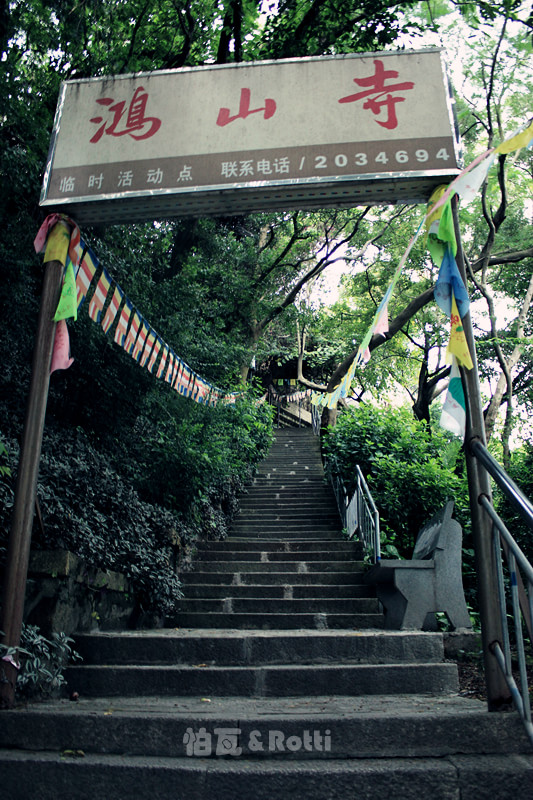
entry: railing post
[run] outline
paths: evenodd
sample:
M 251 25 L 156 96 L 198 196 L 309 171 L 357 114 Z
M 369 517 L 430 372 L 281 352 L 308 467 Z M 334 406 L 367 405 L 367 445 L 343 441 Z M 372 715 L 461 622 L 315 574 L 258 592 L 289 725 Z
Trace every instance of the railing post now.
M 489 474 L 473 455 L 469 445 L 476 439 L 485 444 L 485 431 L 474 337 L 470 312 L 462 320 L 465 334 L 474 366 L 471 370 L 461 370 L 467 403 L 467 426 L 465 442 L 465 451 L 475 555 L 479 604 L 487 697 L 489 711 L 496 710 L 510 701 L 510 693 L 492 649 L 495 643 L 503 647 L 503 633 L 500 618 L 498 599 L 497 565 L 492 540 L 492 522 L 479 503 L 481 496 L 491 497 Z M 457 245 L 457 264 L 465 285 L 467 284 L 465 265 L 459 226 L 456 195 L 452 199 L 452 209 Z

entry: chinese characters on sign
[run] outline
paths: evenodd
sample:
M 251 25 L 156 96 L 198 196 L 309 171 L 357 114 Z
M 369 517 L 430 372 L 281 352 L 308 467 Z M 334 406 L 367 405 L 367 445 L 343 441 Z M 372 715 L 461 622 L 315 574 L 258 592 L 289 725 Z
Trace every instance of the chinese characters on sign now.
M 143 86 L 139 86 L 136 90 L 129 105 L 125 122 L 121 129 L 120 126 L 124 116 L 126 101 L 115 103 L 113 98 L 107 97 L 97 99 L 96 103 L 108 108 L 114 114 L 109 126 L 102 116 L 90 118 L 90 123 L 101 125 L 90 139 L 93 144 L 98 143 L 104 134 L 116 137 L 128 135 L 137 140 L 142 141 L 155 135 L 161 126 L 161 119 L 154 117 L 146 117 L 145 113 L 148 100 L 148 95 Z
M 246 119 L 250 114 L 254 114 L 263 111 L 265 121 L 273 116 L 276 110 L 276 104 L 274 100 L 269 98 L 265 99 L 265 106 L 260 108 L 250 109 L 251 89 L 242 87 L 238 114 L 230 117 L 230 109 L 224 107 L 220 108 L 218 115 L 216 125 L 223 127 L 232 122 L 238 119 Z
M 101 116 L 90 118 L 91 123 L 101 125 L 90 139 L 93 144 L 98 143 L 104 134 L 117 137 L 127 135 L 140 142 L 155 135 L 162 125 L 159 118 L 145 116 L 149 96 L 143 86 L 137 88 L 129 104 L 125 122 L 121 125 L 125 113 L 126 101 L 114 103 L 114 98 L 106 97 L 97 99 L 96 103 L 109 108 L 113 115 L 110 124 Z M 404 102 L 406 98 L 393 93 L 412 90 L 415 86 L 415 82 L 409 81 L 387 84 L 388 80 L 398 78 L 399 74 L 397 70 L 386 70 L 382 60 L 374 59 L 375 72 L 373 76 L 352 79 L 357 85 L 369 88 L 357 93 L 340 98 L 338 102 L 342 104 L 351 103 L 367 97 L 362 109 L 369 110 L 377 117 L 385 108 L 386 120 L 375 120 L 381 126 L 391 130 L 398 126 L 396 104 Z M 274 116 L 277 108 L 276 100 L 269 98 L 265 98 L 265 106 L 251 109 L 251 88 L 241 88 L 238 114 L 231 116 L 229 107 L 219 108 L 216 126 L 223 127 L 239 119 L 246 120 L 250 115 L 263 112 L 263 119 L 267 120 Z
M 415 83 L 409 81 L 386 85 L 386 80 L 397 78 L 399 74 L 396 70 L 385 70 L 382 60 L 374 59 L 375 74 L 369 78 L 352 79 L 360 86 L 368 86 L 372 88 L 339 99 L 339 103 L 351 103 L 366 97 L 370 98 L 363 104 L 363 109 L 368 109 L 376 116 L 380 114 L 382 108 L 386 109 L 387 118 L 383 120 L 375 120 L 379 125 L 390 130 L 395 129 L 398 125 L 396 113 L 396 104 L 406 101 L 404 96 L 393 96 L 392 92 L 413 90 Z

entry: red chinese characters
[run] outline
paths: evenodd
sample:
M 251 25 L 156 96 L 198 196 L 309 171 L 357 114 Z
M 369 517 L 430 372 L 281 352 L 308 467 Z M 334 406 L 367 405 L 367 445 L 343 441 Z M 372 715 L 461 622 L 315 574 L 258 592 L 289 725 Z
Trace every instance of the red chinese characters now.
M 389 84 L 385 83 L 389 80 L 398 78 L 399 73 L 395 70 L 386 70 L 381 60 L 374 58 L 375 74 L 366 78 L 353 79 L 358 86 L 371 87 L 360 92 L 339 99 L 338 103 L 351 103 L 363 98 L 368 98 L 362 108 L 371 110 L 377 117 L 384 108 L 387 116 L 384 120 L 375 120 L 379 125 L 390 130 L 396 128 L 398 124 L 396 113 L 396 104 L 405 101 L 405 97 L 396 96 L 393 92 L 410 90 L 414 88 L 414 82 L 408 81 Z
M 268 119 L 273 116 L 276 110 L 276 103 L 272 98 L 266 98 L 264 107 L 250 109 L 251 91 L 249 88 L 242 88 L 241 92 L 239 108 L 239 112 L 234 116 L 230 116 L 230 109 L 223 107 L 219 110 L 217 121 L 217 125 L 222 127 L 238 119 L 245 119 L 251 114 L 264 112 L 264 120 Z
M 156 134 L 162 124 L 159 118 L 145 116 L 148 99 L 148 92 L 141 86 L 136 89 L 126 113 L 126 101 L 114 102 L 114 98 L 106 97 L 96 100 L 99 105 L 108 107 L 113 116 L 110 122 L 101 116 L 91 118 L 90 122 L 101 125 L 89 141 L 96 144 L 104 134 L 118 137 L 128 135 L 137 140 L 145 140 Z

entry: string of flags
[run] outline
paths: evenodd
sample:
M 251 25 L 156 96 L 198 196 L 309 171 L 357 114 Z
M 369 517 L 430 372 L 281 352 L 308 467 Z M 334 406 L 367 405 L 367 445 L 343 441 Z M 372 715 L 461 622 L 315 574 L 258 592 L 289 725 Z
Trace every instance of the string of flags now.
M 271 394 L 279 401 L 293 402 L 297 402 L 302 399 L 309 397 L 314 393 L 312 389 L 303 390 L 289 394 L 283 394 L 277 391 L 273 385 L 271 385 L 270 390 Z
M 425 230 L 425 242 L 433 261 L 440 270 L 434 291 L 435 299 L 440 308 L 450 319 L 451 326 L 449 342 L 446 353 L 447 362 L 451 364 L 450 379 L 440 421 L 441 426 L 464 438 L 466 422 L 466 406 L 459 368 L 473 369 L 473 363 L 465 336 L 462 320 L 469 310 L 469 297 L 455 260 L 457 245 L 453 222 L 451 202 L 453 196 L 457 194 L 463 207 L 473 201 L 486 179 L 491 167 L 499 155 L 505 155 L 525 147 L 529 149 L 533 146 L 533 121 L 523 130 L 514 134 L 495 148 L 491 148 L 482 153 L 447 186 L 438 187 L 430 198 L 426 214 L 410 241 L 395 271 L 391 282 L 383 298 L 346 374 L 331 392 L 313 395 L 310 402 L 316 405 L 331 408 L 335 407 L 340 398 L 346 397 L 350 392 L 356 369 L 370 359 L 369 343 L 375 334 L 385 335 L 388 330 L 388 303 L 411 250 L 421 234 Z
M 179 357 L 145 319 L 101 264 L 82 237 L 75 222 L 61 214 L 52 214 L 45 219 L 35 239 L 34 246 L 37 253 L 45 251 L 45 261 L 57 260 L 65 265 L 61 295 L 54 317 L 56 328 L 51 367 L 51 373 L 59 369 L 67 369 L 72 363 L 66 318 L 76 319 L 93 283 L 94 289 L 88 307 L 88 315 L 107 335 L 114 326 L 113 341 L 137 362 L 180 394 L 202 404 L 213 406 L 219 404 L 234 404 L 243 393 L 228 393 L 219 389 L 200 376 Z

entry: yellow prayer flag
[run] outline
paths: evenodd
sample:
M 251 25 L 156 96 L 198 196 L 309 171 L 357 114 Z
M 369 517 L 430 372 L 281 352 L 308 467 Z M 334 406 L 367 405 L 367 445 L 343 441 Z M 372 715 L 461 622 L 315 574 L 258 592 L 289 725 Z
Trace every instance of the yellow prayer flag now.
M 452 356 L 455 356 L 459 364 L 468 369 L 473 369 L 473 364 L 461 319 L 458 310 L 454 295 L 452 290 L 451 315 L 451 330 L 450 339 L 446 353 L 448 363 L 452 363 Z
M 526 129 L 500 144 L 495 150 L 496 153 L 501 154 L 507 154 L 527 146 L 532 139 L 533 141 L 533 123 L 532 121 Z
M 58 222 L 52 229 L 47 238 L 44 262 L 59 261 L 65 266 L 70 242 L 70 230 L 64 223 Z

